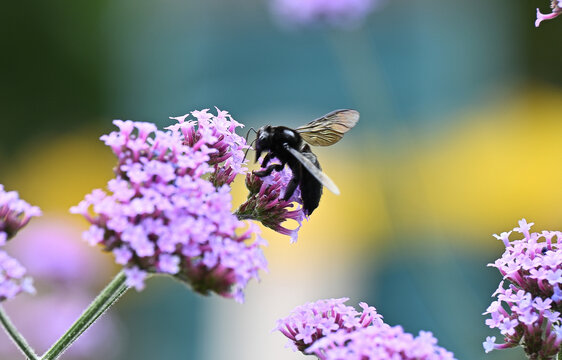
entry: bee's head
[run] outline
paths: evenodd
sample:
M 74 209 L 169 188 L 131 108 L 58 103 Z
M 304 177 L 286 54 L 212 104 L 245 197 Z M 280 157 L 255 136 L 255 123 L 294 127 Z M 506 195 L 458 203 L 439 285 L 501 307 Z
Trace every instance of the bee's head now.
M 269 150 L 270 146 L 272 132 L 272 128 L 269 124 L 265 126 L 263 126 L 257 131 L 256 138 L 255 150 L 256 154 L 255 158 L 255 162 L 257 162 L 261 155 L 264 150 Z

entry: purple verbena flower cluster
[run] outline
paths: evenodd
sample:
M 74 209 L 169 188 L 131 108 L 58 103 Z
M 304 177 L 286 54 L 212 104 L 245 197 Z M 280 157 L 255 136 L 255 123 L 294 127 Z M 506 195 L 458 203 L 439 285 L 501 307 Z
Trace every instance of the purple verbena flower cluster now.
M 6 192 L 3 185 L 0 183 L 0 246 L 5 245 L 8 239 L 12 238 L 19 230 L 27 224 L 32 217 L 40 216 L 41 212 L 38 207 L 32 206 L 23 200 L 19 199 L 19 194 L 15 191 Z M 17 260 L 13 258 L 4 251 L 0 249 L 0 301 L 13 298 L 18 294 L 22 292 L 35 293 L 31 277 L 26 276 L 26 270 Z
M 109 193 L 99 189 L 92 191 L 79 205 L 72 208 L 70 212 L 82 214 L 92 225 L 83 237 L 91 244 L 100 244 L 113 253 L 117 263 L 124 265 L 129 285 L 142 290 L 147 273 L 169 274 L 192 285 L 194 290 L 203 294 L 213 292 L 242 301 L 244 288 L 250 279 L 258 277 L 258 271 L 267 267 L 260 246 L 264 244 L 256 224 L 250 223 L 248 227 L 231 212 L 232 202 L 229 185 L 237 175 L 245 173 L 243 150 L 248 147 L 244 139 L 234 132 L 239 125 L 227 112 L 218 110 L 216 116 L 205 110 L 190 113 L 198 121 L 188 120 L 189 115 L 173 118 L 179 122 L 167 128 L 167 132 L 159 131 L 152 123 L 114 120 L 120 130 L 101 137 L 117 156 L 118 164 L 115 170 L 116 177 L 108 182 Z M 250 243 L 246 241 L 253 237 L 257 239 Z M 92 207 L 94 215 L 89 213 Z
M 382 316 L 376 312 L 375 308 L 365 303 L 359 304 L 363 311 L 359 312 L 353 307 L 345 305 L 348 298 L 321 300 L 303 305 L 294 309 L 288 317 L 279 320 L 276 329 L 283 333 L 290 340 L 288 345 L 294 350 L 298 350 L 306 354 L 313 354 L 321 360 L 378 360 L 397 359 L 450 360 L 454 359 L 453 354 L 436 345 L 437 341 L 430 332 L 421 331 L 418 337 L 405 333 L 400 326 L 392 327 L 382 321 Z
M 248 199 L 235 211 L 239 218 L 244 219 L 257 219 L 265 226 L 270 228 L 279 233 L 290 236 L 292 243 L 296 242 L 298 237 L 298 232 L 305 217 L 302 207 L 302 201 L 299 187 L 287 201 L 283 200 L 284 193 L 284 189 L 292 177 L 292 172 L 287 166 L 280 172 L 273 172 L 271 175 L 261 178 L 251 173 L 247 174 L 246 179 L 246 186 L 249 191 Z M 299 224 L 296 228 L 290 229 L 281 225 L 287 220 L 294 220 Z
M 431 332 L 421 331 L 417 337 L 403 331 L 401 326 L 392 327 L 387 324 L 381 324 L 358 329 L 352 332 L 340 330 L 315 342 L 306 352 L 315 355 L 321 360 L 387 360 L 391 359 L 410 360 L 454 360 L 454 354 L 441 347 L 437 346 L 437 340 Z
M 326 24 L 331 26 L 347 28 L 351 27 L 355 27 L 363 21 L 365 17 L 379 5 L 380 0 L 272 0 L 271 4 L 272 12 L 279 20 L 283 25 L 294 26 L 302 26 L 321 25 Z
M 538 27 L 543 20 L 549 20 L 555 18 L 561 14 L 562 12 L 562 0 L 551 0 L 551 4 L 550 5 L 552 12 L 547 14 L 542 14 L 538 8 L 537 9 L 537 18 L 535 22 L 535 26 Z
M 4 245 L 6 241 L 15 235 L 17 231 L 18 231 L 27 224 L 32 217 L 40 216 L 42 211 L 36 206 L 32 206 L 23 200 L 19 199 L 19 194 L 15 191 L 6 192 L 3 185 L 0 183 L 0 245 Z
M 285 318 L 278 320 L 275 330 L 279 331 L 289 338 L 288 346 L 295 350 L 303 351 L 309 347 L 319 339 L 339 330 L 344 330 L 347 332 L 355 331 L 359 328 L 369 326 L 373 324 L 382 324 L 382 317 L 377 313 L 375 308 L 369 306 L 365 303 L 359 303 L 364 312 L 358 312 L 354 307 L 345 305 L 349 298 L 340 298 L 336 299 L 325 299 L 310 303 L 305 304 L 297 307 Z
M 35 293 L 32 278 L 26 275 L 27 271 L 17 260 L 13 258 L 4 251 L 0 250 L 0 302 L 9 299 L 13 298 L 21 292 Z
M 504 337 L 504 344 L 495 344 L 495 337 L 488 337 L 483 345 L 486 352 L 521 345 L 531 359 L 552 359 L 559 352 L 562 341 L 561 315 L 562 302 L 562 251 L 561 244 L 562 232 L 556 231 L 529 232 L 533 223 L 528 223 L 523 218 L 514 230 L 493 235 L 503 242 L 506 248 L 502 256 L 489 266 L 496 267 L 504 277 L 493 296 L 497 297 L 483 314 L 489 314 L 490 318 L 485 323 L 492 328 L 498 328 Z M 513 232 L 521 234 L 523 238 L 516 240 L 508 239 Z M 504 288 L 505 281 L 509 285 Z

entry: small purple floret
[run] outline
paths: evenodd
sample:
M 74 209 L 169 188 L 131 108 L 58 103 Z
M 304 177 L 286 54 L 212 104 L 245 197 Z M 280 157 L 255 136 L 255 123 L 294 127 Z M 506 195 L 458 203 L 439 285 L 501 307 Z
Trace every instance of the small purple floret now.
M 547 14 L 542 14 L 538 8 L 537 9 L 535 25 L 535 27 L 539 27 L 542 21 L 547 20 L 549 20 L 558 17 L 562 12 L 562 2 L 559 0 L 551 0 L 551 4 L 550 5 L 552 12 Z

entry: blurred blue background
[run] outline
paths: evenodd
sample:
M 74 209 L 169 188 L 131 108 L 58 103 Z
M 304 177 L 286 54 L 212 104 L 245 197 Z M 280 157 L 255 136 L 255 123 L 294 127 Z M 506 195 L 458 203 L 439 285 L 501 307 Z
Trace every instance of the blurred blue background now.
M 286 29 L 271 17 L 267 0 L 149 1 L 122 0 L 88 2 L 48 1 L 6 4 L 2 24 L 3 34 L 0 152 L 0 182 L 49 215 L 85 229 L 88 224 L 67 211 L 93 189 L 101 187 L 112 177 L 113 155 L 97 138 L 113 129 L 112 118 L 154 122 L 163 127 L 172 124 L 168 117 L 215 106 L 229 111 L 237 121 L 256 128 L 264 124 L 298 126 L 336 108 L 354 108 L 362 112 L 359 124 L 337 146 L 316 150 L 324 169 L 342 189 L 341 197 L 326 193 L 318 210 L 303 227 L 296 244 L 265 229 L 270 245 L 266 251 L 271 271 L 248 288 L 245 305 L 216 297 L 203 298 L 169 278 L 152 278 L 143 292 L 130 291 L 108 314 L 118 332 L 118 347 L 104 358 L 125 359 L 299 359 L 302 355 L 283 348 L 283 336 L 270 332 L 276 320 L 304 302 L 331 297 L 350 297 L 350 306 L 364 300 L 376 307 L 390 325 L 401 324 L 407 331 L 432 330 L 441 345 L 454 352 L 458 359 L 524 359 L 520 349 L 484 353 L 481 344 L 487 335 L 501 336 L 484 325 L 484 312 L 501 277 L 486 265 L 501 255 L 502 245 L 490 235 L 514 228 L 521 217 L 536 223 L 535 230 L 560 230 L 562 156 L 560 110 L 562 103 L 562 72 L 558 71 L 562 18 L 549 21 L 534 29 L 535 8 L 547 9 L 548 1 L 521 2 L 480 0 L 456 2 L 442 0 L 386 1 L 357 28 L 348 30 L 330 28 Z M 118 270 L 108 255 L 97 261 L 101 279 L 96 291 Z M 244 198 L 243 181 L 236 182 L 235 206 Z M 96 359 L 96 355 L 68 353 L 63 359 Z M 8 308 L 17 325 L 27 314 Z

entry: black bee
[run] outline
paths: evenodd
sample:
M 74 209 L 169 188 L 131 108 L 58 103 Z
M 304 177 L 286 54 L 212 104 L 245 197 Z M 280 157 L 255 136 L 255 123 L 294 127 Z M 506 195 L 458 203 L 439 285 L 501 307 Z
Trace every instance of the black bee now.
M 359 113 L 354 110 L 344 109 L 331 112 L 303 126 L 293 129 L 287 127 L 266 125 L 257 130 L 256 147 L 256 163 L 264 150 L 268 152 L 260 165 L 264 170 L 253 172 L 257 177 L 269 176 L 273 171 L 282 171 L 286 163 L 290 167 L 293 176 L 286 189 L 283 200 L 288 200 L 293 194 L 297 186 L 300 186 L 303 209 L 306 215 L 310 215 L 318 206 L 322 193 L 322 184 L 335 194 L 339 194 L 339 189 L 329 177 L 322 172 L 320 165 L 316 156 L 311 150 L 309 144 L 315 146 L 329 146 L 339 141 L 345 133 L 355 126 L 359 119 Z M 269 161 L 273 158 L 277 158 L 281 163 L 268 166 Z

